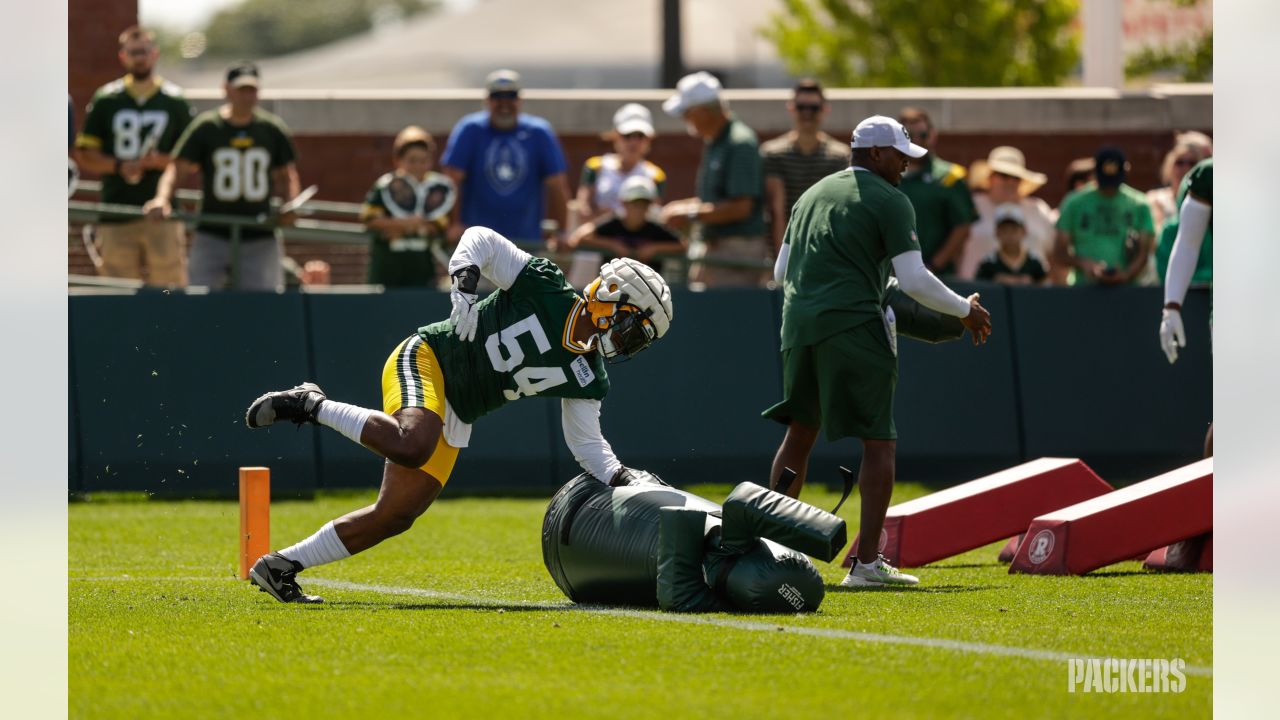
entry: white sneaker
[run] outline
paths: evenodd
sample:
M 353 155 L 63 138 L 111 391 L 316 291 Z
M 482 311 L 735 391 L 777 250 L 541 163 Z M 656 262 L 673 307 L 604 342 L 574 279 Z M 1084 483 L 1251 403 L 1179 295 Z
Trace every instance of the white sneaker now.
M 841 587 L 876 587 L 889 585 L 894 586 L 912 586 L 917 585 L 919 581 L 917 577 L 902 572 L 885 561 L 884 555 L 879 555 L 874 563 L 870 565 L 864 565 L 857 560 L 846 577 L 840 584 Z

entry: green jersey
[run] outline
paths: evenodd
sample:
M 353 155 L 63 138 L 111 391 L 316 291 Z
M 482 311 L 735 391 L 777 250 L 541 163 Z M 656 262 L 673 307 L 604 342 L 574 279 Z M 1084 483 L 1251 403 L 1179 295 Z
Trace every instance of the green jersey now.
M 1213 159 L 1209 158 L 1202 161 L 1186 174 L 1181 182 L 1176 196 L 1175 207 L 1180 210 L 1185 198 L 1189 192 L 1199 199 L 1211 205 L 1212 201 L 1212 191 Z M 1213 257 L 1212 214 L 1203 239 L 1195 272 L 1192 277 L 1192 284 L 1211 284 L 1213 279 Z M 1179 215 L 1175 213 L 1164 225 L 1156 250 L 1156 260 L 1159 276 L 1163 280 L 1167 270 L 1167 266 L 1179 225 Z
M 169 153 L 191 120 L 192 112 L 179 87 L 158 77 L 147 94 L 138 94 L 132 76 L 126 76 L 103 86 L 96 91 L 88 107 L 84 127 L 76 142 L 77 147 L 95 149 L 120 161 L 136 160 L 153 151 L 162 154 Z M 140 206 L 154 197 L 162 170 L 147 170 L 137 184 L 132 184 L 112 172 L 103 176 L 101 198 L 103 203 Z
M 970 225 L 979 219 L 965 178 L 966 172 L 962 166 L 940 159 L 930 152 L 923 160 L 923 165 L 903 175 L 899 188 L 909 199 L 915 211 L 921 250 L 926 264 L 941 247 L 955 227 Z M 954 272 L 953 264 L 937 270 L 946 273 Z
M 509 289 L 494 291 L 477 305 L 478 319 L 476 335 L 470 342 L 457 338 L 451 322 L 446 320 L 422 327 L 417 332 L 433 350 L 445 380 L 446 396 L 457 417 L 467 424 L 515 399 L 537 395 L 565 398 L 604 399 L 610 385 L 600 353 L 572 348 L 570 336 L 573 322 L 585 305 L 582 296 L 571 287 L 558 267 L 547 259 L 532 258 Z
M 271 171 L 295 161 L 296 153 L 288 129 L 279 117 L 256 108 L 248 125 L 234 126 L 215 109 L 198 115 L 178 141 L 174 155 L 199 165 L 203 182 L 202 213 L 255 217 L 270 212 Z M 230 235 L 227 226 L 201 222 L 197 225 L 199 230 L 225 236 Z M 273 235 L 269 229 L 245 230 L 242 237 L 246 239 Z
M 1150 209 L 1144 194 L 1122 183 L 1111 197 L 1104 196 L 1096 186 L 1086 187 L 1068 196 L 1061 206 L 1056 228 L 1070 235 L 1076 256 L 1101 262 L 1111 268 L 1122 269 L 1129 265 L 1129 255 L 1134 247 L 1131 242 L 1135 233 L 1154 233 L 1154 227 Z M 1090 282 L 1082 273 L 1075 273 L 1075 285 Z
M 369 283 L 393 287 L 434 286 L 436 277 L 435 263 L 431 250 L 431 242 L 441 242 L 448 222 L 447 213 L 437 218 L 424 234 L 391 238 L 375 230 L 370 246 L 367 278 Z M 435 209 L 441 207 L 445 194 L 454 195 L 453 183 L 448 177 L 436 172 L 429 172 L 421 183 L 409 179 L 407 184 L 399 173 L 386 173 L 377 179 L 366 195 L 361 210 L 361 220 L 366 222 L 375 218 L 415 216 L 430 217 Z M 409 197 L 397 200 L 394 195 L 396 188 L 392 182 L 398 178 L 403 181 L 397 185 L 401 191 L 408 190 Z
M 827 176 L 801 195 L 792 212 L 783 241 L 791 246 L 783 284 L 782 350 L 815 344 L 836 333 L 880 317 L 891 267 L 891 258 L 905 252 L 921 250 L 915 228 L 915 212 L 907 196 L 878 175 L 868 171 L 848 169 Z
M 763 165 L 755 132 L 735 117 L 731 116 L 718 136 L 705 147 L 696 178 L 697 197 L 704 202 L 715 203 L 741 197 L 751 197 L 751 211 L 744 219 L 727 223 L 702 225 L 702 238 L 709 240 L 737 236 L 763 236 L 765 231 L 761 198 L 763 194 Z

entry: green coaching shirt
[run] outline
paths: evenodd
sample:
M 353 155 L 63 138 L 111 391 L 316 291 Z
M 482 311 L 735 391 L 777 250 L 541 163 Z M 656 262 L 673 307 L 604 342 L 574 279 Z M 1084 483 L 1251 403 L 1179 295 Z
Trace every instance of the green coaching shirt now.
M 256 108 L 248 125 L 234 126 L 215 109 L 202 113 L 195 118 L 178 141 L 173 155 L 200 165 L 203 186 L 201 213 L 255 217 L 270 212 L 271 171 L 294 162 L 296 154 L 289 132 L 281 119 L 266 111 Z M 230 228 L 201 221 L 197 226 L 197 230 L 227 237 Z M 265 229 L 246 229 L 241 237 L 245 239 L 272 237 L 272 231 Z
M 941 249 L 947 238 L 956 227 L 971 224 L 979 219 L 965 178 L 966 172 L 962 166 L 942 160 L 930 152 L 923 160 L 923 166 L 918 170 L 912 170 L 903 176 L 899 188 L 909 199 L 916 213 L 920 248 L 925 262 L 929 263 L 936 252 Z M 955 271 L 953 264 L 937 270 L 948 273 Z
M 148 152 L 169 153 L 191 121 L 192 111 L 178 86 L 156 77 L 150 92 L 145 95 L 137 94 L 132 76 L 125 76 L 99 88 L 91 100 L 83 129 L 76 141 L 76 147 L 96 149 L 120 161 L 137 160 Z M 103 203 L 140 206 L 154 197 L 162 170 L 147 170 L 138 184 L 130 184 L 115 173 L 105 174 L 102 179 L 101 199 Z
M 1077 256 L 1104 263 L 1109 267 L 1121 269 L 1127 266 L 1126 245 L 1130 233 L 1154 233 L 1154 228 L 1151 213 L 1144 194 L 1125 184 L 1121 184 L 1110 198 L 1102 195 L 1096 185 L 1087 186 L 1068 196 L 1061 205 L 1057 228 L 1071 236 L 1071 242 Z M 1074 284 L 1083 284 L 1091 282 L 1084 273 L 1074 273 Z
M 763 167 L 756 134 L 753 130 L 731 115 L 721 133 L 705 147 L 698 171 L 696 185 L 698 198 L 704 202 L 715 203 L 741 197 L 752 197 L 751 213 L 745 218 L 735 222 L 715 224 L 706 223 L 702 224 L 702 237 L 707 240 L 736 236 L 764 236 L 765 230 L 761 198 L 763 194 Z
M 783 350 L 816 343 L 839 332 L 871 320 L 879 320 L 891 267 L 891 258 L 905 252 L 921 249 L 915 230 L 916 214 L 907 196 L 878 175 L 868 171 L 849 169 L 824 177 L 801 196 L 794 207 L 783 241 L 791 246 L 783 284 L 784 296 L 781 337 Z
M 563 398 L 604 399 L 610 386 L 601 355 L 593 350 L 584 353 L 568 344 L 573 322 L 584 305 L 583 297 L 568 283 L 559 268 L 547 259 L 535 258 L 528 263 L 508 290 L 497 289 L 475 307 L 478 314 L 476 337 L 471 342 L 459 339 L 448 319 L 422 327 L 417 331 L 437 357 L 445 382 L 446 397 L 459 419 L 467 424 L 515 399 L 537 395 Z

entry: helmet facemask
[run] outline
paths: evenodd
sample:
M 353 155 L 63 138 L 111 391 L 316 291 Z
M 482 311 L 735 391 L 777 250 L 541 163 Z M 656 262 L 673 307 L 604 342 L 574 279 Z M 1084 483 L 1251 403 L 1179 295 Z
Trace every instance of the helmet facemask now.
M 598 348 L 603 358 L 611 364 L 622 362 L 630 359 L 653 343 L 657 336 L 656 328 L 648 318 L 652 311 L 643 311 L 634 306 L 620 304 L 608 327 L 598 333 Z
M 624 292 L 614 303 L 598 299 L 602 281 L 598 277 L 586 290 L 586 309 L 597 332 L 590 342 L 607 362 L 613 364 L 626 361 L 650 345 L 658 336 L 657 328 L 649 318 L 652 313 L 627 302 L 627 296 Z

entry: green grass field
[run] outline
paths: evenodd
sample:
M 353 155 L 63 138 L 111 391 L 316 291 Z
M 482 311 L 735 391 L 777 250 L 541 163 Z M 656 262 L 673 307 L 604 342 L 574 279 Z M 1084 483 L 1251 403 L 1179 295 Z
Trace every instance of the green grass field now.
M 1011 576 L 994 560 L 998 544 L 922 569 L 917 590 L 830 591 L 845 573 L 837 564 L 819 564 L 830 589 L 819 613 L 804 616 L 668 615 L 653 611 L 573 610 L 542 566 L 539 534 L 545 499 L 448 499 L 439 501 L 408 533 L 362 555 L 302 574 L 303 589 L 326 597 L 324 606 L 284 606 L 234 578 L 238 511 L 234 502 L 76 502 L 69 507 L 69 692 L 71 717 L 326 717 L 563 718 L 1084 717 L 1208 717 L 1212 703 L 1212 576 L 1154 575 L 1132 561 L 1080 578 Z M 1183 658 L 1189 669 L 1185 691 L 1178 694 L 1069 694 L 1066 657 Z M 289 544 L 374 496 L 364 493 L 273 505 L 273 548 Z M 808 488 L 803 499 L 830 508 L 836 497 L 818 488 Z M 727 485 L 689 488 L 717 502 L 728 493 Z M 895 503 L 926 493 L 922 486 L 899 484 Z M 856 531 L 856 495 L 840 512 Z

